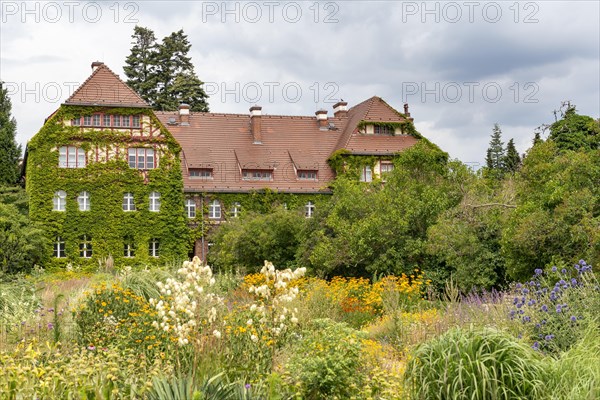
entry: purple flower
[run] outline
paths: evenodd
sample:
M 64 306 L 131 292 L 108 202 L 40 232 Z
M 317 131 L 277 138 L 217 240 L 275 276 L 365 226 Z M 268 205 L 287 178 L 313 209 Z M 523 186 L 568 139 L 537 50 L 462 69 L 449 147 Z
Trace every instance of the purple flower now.
M 550 334 L 548 335 L 546 335 L 545 338 L 546 341 L 552 340 L 554 337 L 554 335 Z
M 552 272 L 557 272 L 557 267 L 555 266 L 552 267 Z
M 53 323 L 49 322 L 47 325 L 48 330 L 52 330 L 54 327 Z
M 525 295 L 529 293 L 529 290 L 525 288 L 523 289 L 522 290 L 522 294 L 523 294 Z
M 538 268 L 534 270 L 536 276 L 537 275 L 541 275 L 543 271 L 541 270 L 543 269 Z
M 49 308 L 48 311 L 49 312 L 51 313 L 54 312 L 54 308 Z
M 96 347 L 92 345 L 91 345 L 87 347 L 88 350 L 93 351 L 97 348 Z
M 539 350 L 539 342 L 535 341 L 532 346 L 533 349 L 535 350 Z
M 521 283 L 517 283 L 515 287 L 516 289 L 520 289 L 522 287 Z
M 548 311 L 548 307 L 544 304 L 543 306 L 542 304 L 541 310 L 542 312 L 546 312 Z
M 559 305 L 557 305 L 556 310 L 557 313 L 561 313 L 562 311 L 562 307 L 559 303 Z
M 562 269 L 561 270 L 562 275 L 563 274 L 567 274 L 567 270 L 564 268 Z
M 250 389 L 251 387 L 252 386 L 248 383 L 246 384 L 245 385 L 245 389 Z
M 576 322 L 577 318 L 576 316 L 571 316 L 570 319 L 572 322 Z
M 525 316 L 522 318 L 522 322 L 525 323 L 526 323 L 530 322 L 530 318 L 529 316 Z
M 574 278 L 571 279 L 571 284 L 574 286 L 576 286 L 578 283 L 576 279 Z

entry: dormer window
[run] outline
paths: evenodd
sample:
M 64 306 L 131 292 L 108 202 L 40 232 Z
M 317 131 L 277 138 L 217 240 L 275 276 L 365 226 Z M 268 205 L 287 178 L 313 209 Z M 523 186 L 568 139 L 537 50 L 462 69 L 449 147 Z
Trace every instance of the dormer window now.
M 242 172 L 242 179 L 249 181 L 271 181 L 273 178 L 273 170 L 257 170 L 243 169 Z
M 189 174 L 190 178 L 199 179 L 212 179 L 213 177 L 213 172 L 212 168 L 190 168 L 189 170 Z
M 317 171 L 315 170 L 298 170 L 297 172 L 297 176 L 298 180 L 302 180 L 317 181 Z
M 395 131 L 395 128 L 389 126 L 375 125 L 374 128 L 374 134 L 377 135 L 394 135 Z

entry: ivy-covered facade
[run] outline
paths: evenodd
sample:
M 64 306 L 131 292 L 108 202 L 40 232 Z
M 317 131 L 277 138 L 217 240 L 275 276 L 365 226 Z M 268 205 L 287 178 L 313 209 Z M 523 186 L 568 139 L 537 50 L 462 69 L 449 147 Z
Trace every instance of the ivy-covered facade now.
M 337 175 L 344 174 L 362 181 L 385 180 L 385 173 L 392 170 L 394 155 L 424 139 L 416 132 L 406 104 L 402 114 L 376 96 L 349 109 L 343 100 L 335 105 L 333 116 L 328 116 L 326 110 L 318 110 L 314 116 L 286 116 L 262 115 L 262 107 L 252 106 L 249 114 L 191 113 L 185 104 L 174 112 L 155 112 L 103 63 L 94 63 L 92 75 L 45 123 L 28 145 L 26 156 L 26 187 L 30 197 L 32 218 L 44 224 L 51 244 L 47 250 L 49 266 L 62 267 L 69 265 L 98 265 L 98 261 L 111 255 L 116 265 L 161 264 L 197 255 L 205 259 L 209 248 L 209 234 L 217 226 L 248 211 L 268 212 L 278 205 L 311 218 L 331 195 L 329 184 Z

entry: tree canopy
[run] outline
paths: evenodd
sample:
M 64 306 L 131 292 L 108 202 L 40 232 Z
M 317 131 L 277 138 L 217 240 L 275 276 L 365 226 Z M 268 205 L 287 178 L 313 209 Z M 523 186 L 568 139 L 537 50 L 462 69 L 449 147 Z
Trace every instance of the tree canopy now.
M 19 179 L 19 159 L 21 155 L 21 146 L 16 143 L 16 122 L 11 114 L 12 106 L 10 98 L 8 96 L 8 91 L 4 88 L 3 84 L 0 80 L 0 186 L 5 185 L 13 185 L 17 183 Z
M 196 75 L 191 59 L 188 55 L 191 45 L 183 30 L 171 33 L 159 43 L 156 39 L 154 32 L 148 28 L 136 26 L 132 35 L 133 43 L 130 54 L 125 61 L 124 71 L 128 79 L 126 83 L 139 93 L 154 109 L 162 111 L 174 111 L 178 109 L 179 105 L 184 103 L 190 106 L 191 111 L 204 112 L 209 110 L 207 101 L 208 97 L 202 87 L 203 83 Z

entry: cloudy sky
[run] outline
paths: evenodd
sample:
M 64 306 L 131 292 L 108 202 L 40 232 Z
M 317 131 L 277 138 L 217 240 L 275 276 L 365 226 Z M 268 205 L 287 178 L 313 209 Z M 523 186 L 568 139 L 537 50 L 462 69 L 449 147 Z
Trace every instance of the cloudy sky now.
M 18 141 L 24 145 L 39 129 L 45 119 L 91 74 L 90 62 L 100 59 L 123 78 L 122 68 L 131 46 L 131 35 L 136 24 L 152 29 L 160 39 L 182 28 L 192 44 L 191 55 L 198 77 L 206 83 L 211 112 L 247 113 L 250 106 L 259 103 L 267 114 L 312 115 L 319 108 L 329 109 L 341 97 L 351 106 L 376 94 L 400 111 L 407 101 L 418 130 L 453 156 L 476 166 L 483 161 L 494 122 L 500 124 L 505 142 L 514 137 L 519 152 L 527 151 L 537 126 L 554 121 L 553 111 L 566 99 L 577 105 L 579 112 L 597 118 L 600 114 L 600 11 L 599 1 L 469 1 L 447 2 L 397 1 L 180 1 L 83 2 L 79 1 L 29 2 L 0 0 L 0 79 L 10 91 L 14 115 L 18 124 Z

